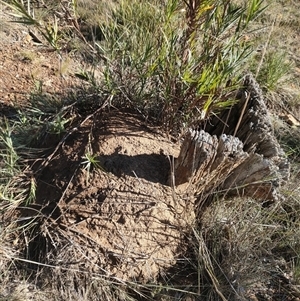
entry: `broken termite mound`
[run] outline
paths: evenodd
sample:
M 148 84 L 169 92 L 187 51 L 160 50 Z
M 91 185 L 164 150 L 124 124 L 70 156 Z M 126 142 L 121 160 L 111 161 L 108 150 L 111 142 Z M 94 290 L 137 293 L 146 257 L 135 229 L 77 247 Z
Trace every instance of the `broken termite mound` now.
M 274 135 L 267 108 L 260 90 L 254 78 L 249 74 L 245 78 L 243 87 L 237 93 L 238 102 L 230 109 L 211 119 L 207 123 L 189 131 L 181 145 L 173 143 L 157 129 L 146 125 L 139 115 L 127 111 L 97 112 L 79 126 L 57 147 L 51 157 L 40 171 L 37 180 L 37 200 L 32 209 L 32 214 L 37 211 L 43 214 L 39 221 L 39 225 L 26 239 L 28 248 L 26 260 L 42 263 L 41 268 L 47 271 L 44 266 L 58 267 L 47 272 L 47 276 L 57 277 L 57 273 L 68 273 L 75 279 L 89 273 L 119 282 L 127 281 L 148 282 L 155 281 L 176 263 L 179 257 L 184 256 L 188 246 L 186 240 L 192 228 L 199 222 L 199 206 L 214 194 L 248 196 L 263 201 L 280 199 L 280 188 L 289 177 L 289 163 Z M 89 164 L 87 153 L 93 153 L 95 165 Z M 165 154 L 175 158 L 175 168 L 170 168 L 170 161 Z
M 181 190 L 190 187 L 195 195 L 208 196 L 214 191 L 231 195 L 248 196 L 262 201 L 277 200 L 281 197 L 279 189 L 289 179 L 290 167 L 286 156 L 275 137 L 270 118 L 261 90 L 252 75 L 247 75 L 244 80 L 244 84 L 237 94 L 238 103 L 229 110 L 216 117 L 212 117 L 210 121 L 194 129 L 189 130 L 182 144 L 179 157 L 176 161 L 174 169 L 174 186 L 181 186 Z M 171 177 L 169 183 L 173 182 Z

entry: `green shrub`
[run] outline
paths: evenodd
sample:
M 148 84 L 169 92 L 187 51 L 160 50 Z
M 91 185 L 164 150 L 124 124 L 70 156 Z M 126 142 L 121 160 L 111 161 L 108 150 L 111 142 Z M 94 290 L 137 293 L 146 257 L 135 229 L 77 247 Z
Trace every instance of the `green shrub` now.
M 262 10 L 262 1 L 251 1 L 243 6 L 238 6 L 227 0 L 186 1 L 170 0 L 162 4 L 151 1 L 133 1 L 125 0 L 113 11 L 110 22 L 102 23 L 102 31 L 106 41 L 98 43 L 101 54 L 109 58 L 104 75 L 105 87 L 109 89 L 116 99 L 126 105 L 132 106 L 148 114 L 153 114 L 170 129 L 178 128 L 203 119 L 211 112 L 216 112 L 221 108 L 230 106 L 234 101 L 232 93 L 244 70 L 243 65 L 251 53 L 251 46 L 243 38 L 249 22 L 255 19 Z

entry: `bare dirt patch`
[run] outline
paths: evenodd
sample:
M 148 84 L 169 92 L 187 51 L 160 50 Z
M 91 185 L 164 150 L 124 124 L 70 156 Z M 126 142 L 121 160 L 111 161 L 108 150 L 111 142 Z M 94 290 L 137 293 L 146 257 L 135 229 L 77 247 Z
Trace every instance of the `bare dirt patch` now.
M 55 261 L 60 261 L 70 268 L 82 266 L 91 271 L 124 280 L 154 281 L 162 270 L 175 264 L 177 258 L 182 252 L 182 242 L 187 231 L 194 221 L 193 201 L 175 197 L 173 189 L 166 185 L 170 169 L 169 156 L 178 156 L 179 146 L 172 143 L 165 137 L 147 126 L 134 114 L 114 111 L 106 114 L 100 114 L 68 138 L 58 154 L 42 172 L 38 181 L 37 202 L 42 206 L 42 210 L 48 217 L 45 222 L 56 234 L 49 234 L 47 249 L 55 249 Z M 83 157 L 89 146 L 92 150 L 102 168 L 85 169 Z M 64 240 L 63 248 L 53 246 L 55 240 Z M 34 254 L 41 259 L 43 250 Z M 51 235 L 59 235 L 60 239 L 54 239 Z
M 72 54 L 63 53 L 61 57 L 46 45 L 35 43 L 33 36 L 29 33 L 33 31 L 22 24 L 13 23 L 13 18 L 8 15 L 8 10 L 0 3 L 0 107 L 1 111 L 10 106 L 19 106 L 27 103 L 31 93 L 38 92 L 50 93 L 58 96 L 72 90 L 75 86 L 80 84 L 80 80 L 74 75 L 79 69 L 79 63 Z

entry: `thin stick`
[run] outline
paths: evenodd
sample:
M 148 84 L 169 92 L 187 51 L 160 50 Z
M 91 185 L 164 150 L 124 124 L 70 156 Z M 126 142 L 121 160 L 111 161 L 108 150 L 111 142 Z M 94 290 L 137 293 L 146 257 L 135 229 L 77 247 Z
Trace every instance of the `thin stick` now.
M 241 113 L 239 117 L 238 123 L 237 123 L 233 136 L 236 136 L 236 134 L 239 128 L 243 117 L 247 106 L 251 95 L 250 93 L 245 91 L 245 95 L 246 99 Z
M 258 75 L 262 66 L 266 53 L 267 48 L 270 41 L 272 32 L 273 32 L 276 21 L 276 18 L 275 18 L 272 24 L 271 29 L 268 36 L 267 40 L 263 49 L 262 56 L 257 68 L 255 76 L 256 79 Z

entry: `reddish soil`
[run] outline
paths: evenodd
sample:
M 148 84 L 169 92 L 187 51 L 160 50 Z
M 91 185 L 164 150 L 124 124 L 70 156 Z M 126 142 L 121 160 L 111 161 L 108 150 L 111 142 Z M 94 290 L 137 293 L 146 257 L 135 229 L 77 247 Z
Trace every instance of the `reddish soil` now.
M 39 88 L 45 93 L 54 94 L 58 96 L 69 91 L 81 82 L 74 75 L 75 71 L 79 70 L 78 65 L 80 64 L 69 54 L 62 54 L 62 59 L 48 46 L 39 44 L 34 42 L 32 37 L 29 33 L 29 28 L 23 25 L 11 22 L 11 18 L 8 15 L 4 5 L 0 4 L 0 111 L 10 106 L 16 107 L 27 103 L 31 93 L 37 92 Z

